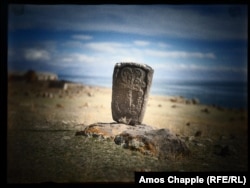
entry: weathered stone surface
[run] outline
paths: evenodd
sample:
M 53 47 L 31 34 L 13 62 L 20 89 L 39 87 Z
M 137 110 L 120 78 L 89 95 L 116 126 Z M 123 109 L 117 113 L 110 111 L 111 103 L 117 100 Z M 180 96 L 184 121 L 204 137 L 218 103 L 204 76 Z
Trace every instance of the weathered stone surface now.
M 117 63 L 114 68 L 113 76 L 112 95 L 112 116 L 115 121 L 121 123 L 132 125 L 141 124 L 143 119 L 146 108 L 147 101 L 152 81 L 153 75 L 154 70 L 149 66 L 144 64 L 132 63 Z
M 88 126 L 81 132 L 76 133 L 78 134 L 82 134 L 86 136 L 95 137 L 97 137 L 103 139 L 109 139 L 113 140 L 115 137 L 115 136 L 120 134 L 125 131 L 134 132 L 134 134 L 140 134 L 143 130 L 143 132 L 153 130 L 153 128 L 149 126 L 142 125 L 130 126 L 124 124 L 114 123 L 96 123 Z
M 142 153 L 147 155 L 151 155 L 162 159 L 169 158 L 173 156 L 189 154 L 189 150 L 183 140 L 172 133 L 167 129 L 155 129 L 148 125 L 137 125 L 133 126 L 117 123 L 96 123 L 88 126 L 81 132 L 77 132 L 76 135 L 82 135 L 91 137 L 95 137 L 101 139 L 105 139 L 113 141 L 117 144 L 125 148 L 138 151 Z

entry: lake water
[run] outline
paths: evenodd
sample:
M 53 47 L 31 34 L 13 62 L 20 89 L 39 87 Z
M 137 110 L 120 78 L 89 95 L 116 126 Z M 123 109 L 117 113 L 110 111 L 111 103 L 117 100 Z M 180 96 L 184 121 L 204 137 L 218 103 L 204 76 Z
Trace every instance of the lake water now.
M 194 98 L 198 98 L 201 103 L 211 105 L 213 104 L 229 108 L 241 108 L 248 109 L 247 101 L 248 102 L 247 98 L 248 96 L 247 82 L 233 81 L 202 81 L 194 80 L 196 81 L 184 80 L 171 80 L 157 79 L 153 79 L 153 81 L 150 92 L 152 94 L 158 95 L 177 96 L 182 96 L 189 99 Z M 62 79 L 76 82 L 88 85 L 101 86 L 105 87 L 112 88 L 112 77 L 73 76 L 71 75 L 59 75 L 59 79 Z

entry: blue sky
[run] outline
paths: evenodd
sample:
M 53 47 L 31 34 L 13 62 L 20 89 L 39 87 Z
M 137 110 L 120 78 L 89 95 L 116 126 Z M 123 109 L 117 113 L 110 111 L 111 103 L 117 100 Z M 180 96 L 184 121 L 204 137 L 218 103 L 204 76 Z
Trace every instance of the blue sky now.
M 175 79 L 230 80 L 247 79 L 248 15 L 247 5 L 238 5 L 234 4 L 224 5 L 17 5 L 11 4 L 8 10 L 8 69 L 14 71 L 23 71 L 30 69 L 41 71 L 52 72 L 59 74 L 82 75 L 112 77 L 114 65 L 118 62 L 131 62 L 144 63 L 154 68 L 154 79 Z

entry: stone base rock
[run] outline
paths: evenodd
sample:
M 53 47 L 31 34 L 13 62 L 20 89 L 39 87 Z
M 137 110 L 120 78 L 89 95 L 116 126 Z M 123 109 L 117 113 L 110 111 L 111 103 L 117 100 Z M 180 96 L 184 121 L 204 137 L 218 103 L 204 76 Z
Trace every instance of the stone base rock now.
M 172 133 L 167 129 L 155 129 L 148 125 L 138 125 L 132 126 L 124 124 L 116 123 L 97 123 L 87 126 L 83 131 L 75 133 L 78 135 L 82 135 L 90 137 L 97 137 L 95 138 L 110 140 L 123 147 L 128 149 L 140 151 L 142 153 L 147 155 L 151 155 L 157 157 L 161 159 L 165 159 L 175 157 L 181 155 L 185 155 L 189 154 L 189 150 L 183 140 Z

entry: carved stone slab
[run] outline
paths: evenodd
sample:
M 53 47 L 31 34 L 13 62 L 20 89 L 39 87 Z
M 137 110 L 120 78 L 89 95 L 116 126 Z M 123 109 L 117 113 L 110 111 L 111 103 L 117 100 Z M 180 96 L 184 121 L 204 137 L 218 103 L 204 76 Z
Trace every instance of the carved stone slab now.
M 146 108 L 149 93 L 152 81 L 154 70 L 149 66 L 145 64 L 131 63 L 117 63 L 114 68 L 113 74 L 112 97 L 112 114 L 113 120 L 118 121 L 116 122 L 132 125 L 141 124 L 143 119 Z

